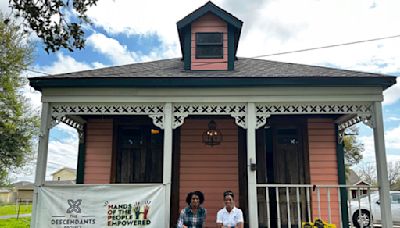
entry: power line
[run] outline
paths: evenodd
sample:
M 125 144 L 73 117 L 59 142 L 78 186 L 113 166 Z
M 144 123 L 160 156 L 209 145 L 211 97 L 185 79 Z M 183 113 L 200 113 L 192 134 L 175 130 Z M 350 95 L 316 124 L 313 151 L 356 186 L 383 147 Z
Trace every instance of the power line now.
M 389 36 L 362 40 L 360 40 L 344 43 L 327 45 L 325 46 L 314 47 L 308 48 L 289 51 L 279 52 L 248 57 L 246 58 L 260 58 L 274 56 L 284 55 L 288 54 L 304 52 L 317 50 L 324 49 L 339 47 L 344 46 L 348 46 L 363 43 L 372 42 L 382 40 L 397 38 L 400 38 L 400 34 L 396 35 Z M 173 67 L 169 67 L 156 69 L 150 69 L 138 70 L 130 72 L 131 73 L 142 73 L 157 70 L 162 70 L 179 69 L 178 65 Z M 51 74 L 48 73 L 39 71 L 31 69 L 28 69 L 28 71 L 44 74 L 48 76 L 49 75 Z M 197 64 L 197 66 L 209 65 L 211 64 L 220 63 L 222 62 L 209 62 L 211 63 L 207 63 Z M 116 75 L 121 74 L 118 72 L 116 73 L 111 73 L 107 75 Z
M 376 38 L 371 39 L 354 41 L 345 43 L 328 45 L 324 46 L 309 48 L 301 49 L 297 50 L 280 52 L 269 54 L 260 55 L 252 57 L 249 58 L 260 58 L 265 57 L 282 55 L 295 53 L 311 51 L 322 49 L 333 48 L 335 47 L 346 46 L 363 43 L 376 41 L 389 39 L 398 38 L 400 37 L 400 33 L 399 35 L 395 35 L 391 36 Z
M 325 46 L 316 47 L 301 49 L 290 51 L 278 52 L 269 54 L 265 54 L 256 56 L 248 57 L 246 58 L 260 58 L 274 56 L 284 55 L 288 54 L 304 52 L 317 50 L 324 49 L 332 48 L 336 47 L 353 45 L 362 43 L 371 42 L 382 40 L 397 38 L 400 38 L 400 34 L 396 35 L 376 38 L 374 38 L 365 40 L 361 40 L 344 43 L 327 45 Z M 214 62 L 210 63 L 206 63 L 198 64 L 195 66 L 201 66 L 218 63 L 223 63 L 221 62 Z
M 325 46 L 315 47 L 296 50 L 290 51 L 278 52 L 269 54 L 265 54 L 256 56 L 248 57 L 246 58 L 258 58 L 274 56 L 289 54 L 296 53 L 311 51 L 323 49 L 334 48 L 334 47 L 347 46 L 364 43 L 377 41 L 382 40 L 397 38 L 400 38 L 400 34 L 396 35 L 388 36 L 384 37 L 372 38 L 373 39 L 360 40 L 344 43 L 327 45 Z M 209 63 L 204 63 L 195 65 L 198 66 L 209 65 L 213 64 L 218 63 L 223 63 L 221 62 L 211 62 Z M 135 73 L 139 73 L 144 72 L 151 71 L 154 69 L 150 69 L 141 71 L 133 72 Z M 158 70 L 164 70 L 176 68 L 177 67 L 167 67 L 169 68 L 157 69 Z
M 48 76 L 49 75 L 51 74 L 45 72 L 39 71 L 33 69 L 29 69 L 29 68 L 25 70 L 30 71 L 36 73 L 44 74 Z

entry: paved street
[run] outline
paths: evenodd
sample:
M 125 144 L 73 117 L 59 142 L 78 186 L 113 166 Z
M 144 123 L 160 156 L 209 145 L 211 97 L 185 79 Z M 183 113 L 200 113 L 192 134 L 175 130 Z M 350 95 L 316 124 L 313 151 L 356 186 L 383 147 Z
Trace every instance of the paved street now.
M 15 218 L 18 216 L 16 215 L 6 215 L 4 216 L 0 216 L 0 219 L 4 219 Z M 30 214 L 20 214 L 19 216 L 20 218 L 25 217 L 29 217 L 32 215 Z

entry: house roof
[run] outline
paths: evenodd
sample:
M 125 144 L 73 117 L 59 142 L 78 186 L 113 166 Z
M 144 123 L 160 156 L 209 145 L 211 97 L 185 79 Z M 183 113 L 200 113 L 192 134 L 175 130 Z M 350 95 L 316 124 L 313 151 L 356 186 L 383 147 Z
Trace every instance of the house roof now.
M 68 171 L 72 173 L 76 174 L 76 169 L 71 168 L 67 167 L 62 167 L 64 168 L 61 168 L 51 174 L 53 176 L 58 173 L 64 170 Z
M 350 169 L 349 170 L 347 178 L 347 181 L 346 181 L 348 185 L 370 185 L 370 184 L 363 180 L 358 176 L 354 170 Z
M 31 86 L 38 90 L 47 87 L 224 87 L 229 86 L 233 87 L 252 86 L 382 86 L 384 89 L 396 83 L 396 77 L 380 74 L 346 70 L 335 69 L 333 68 L 292 63 L 287 63 L 265 60 L 246 58 L 239 58 L 235 64 L 235 70 L 231 71 L 187 71 L 183 70 L 183 62 L 178 58 L 142 63 L 137 63 L 119 66 L 108 67 L 99 69 L 29 78 Z
M 371 185 L 369 183 L 363 180 L 361 180 L 359 181 L 353 185 L 357 185 L 355 186 L 359 185 L 362 186 L 367 185 Z
M 361 181 L 361 178 L 356 174 L 354 170 L 350 169 L 349 169 L 347 177 L 347 184 L 351 185 L 355 185 L 356 184 L 360 181 Z
M 7 193 L 11 192 L 11 189 L 7 188 L 0 188 L 0 193 Z
M 209 0 L 206 4 L 200 7 L 176 23 L 179 30 L 185 27 L 201 17 L 208 13 L 212 13 L 220 18 L 229 24 L 230 24 L 238 29 L 241 29 L 243 22 L 239 19 L 225 10 L 217 6 Z
M 20 181 L 13 184 L 13 186 L 17 189 L 33 189 L 33 183 L 32 183 L 28 181 Z
M 75 184 L 75 181 L 73 180 L 49 180 L 44 182 L 46 183 L 44 184 Z

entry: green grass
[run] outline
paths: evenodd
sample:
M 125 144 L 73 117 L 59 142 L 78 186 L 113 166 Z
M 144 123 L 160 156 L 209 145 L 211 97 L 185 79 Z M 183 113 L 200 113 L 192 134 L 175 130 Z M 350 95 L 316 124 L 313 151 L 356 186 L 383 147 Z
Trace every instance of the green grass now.
M 0 227 L 3 228 L 25 228 L 30 227 L 30 222 L 31 218 L 29 217 L 25 217 L 23 218 L 19 218 L 18 220 L 14 218 L 8 219 L 0 219 Z
M 16 205 L 4 205 L 0 206 L 0 216 L 9 215 L 13 215 L 17 214 L 17 209 Z M 26 204 L 22 204 L 21 206 L 20 204 L 20 214 L 30 214 L 32 209 L 32 205 L 30 204 L 24 205 Z

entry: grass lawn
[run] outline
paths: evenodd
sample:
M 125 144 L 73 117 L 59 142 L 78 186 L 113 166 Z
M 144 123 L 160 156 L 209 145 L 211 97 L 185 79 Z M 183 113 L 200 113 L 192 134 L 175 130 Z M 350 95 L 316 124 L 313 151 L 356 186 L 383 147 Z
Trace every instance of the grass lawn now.
M 18 220 L 14 218 L 8 219 L 0 219 L 0 227 L 3 228 L 23 228 L 30 227 L 30 222 L 31 218 L 30 217 L 26 217 L 24 218 L 19 218 Z
M 0 208 L 0 216 L 8 215 L 12 215 L 17 214 L 17 210 L 16 205 L 1 205 Z M 32 205 L 30 204 L 21 204 L 20 207 L 20 214 L 30 214 L 32 209 Z M 0 227 L 2 227 L 1 225 Z

